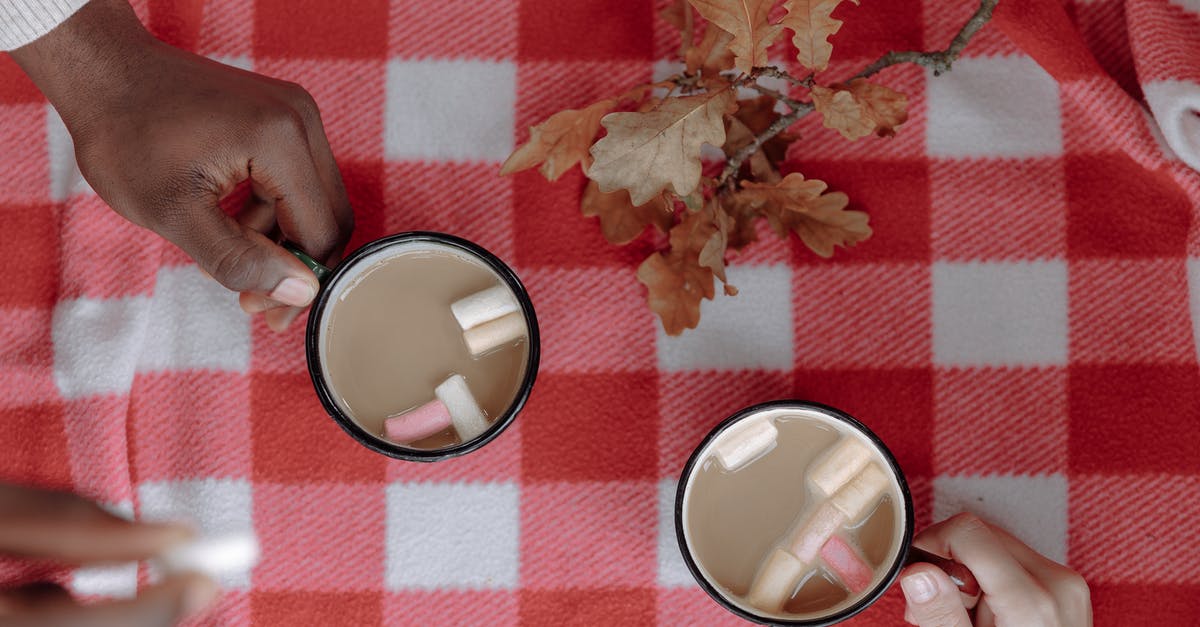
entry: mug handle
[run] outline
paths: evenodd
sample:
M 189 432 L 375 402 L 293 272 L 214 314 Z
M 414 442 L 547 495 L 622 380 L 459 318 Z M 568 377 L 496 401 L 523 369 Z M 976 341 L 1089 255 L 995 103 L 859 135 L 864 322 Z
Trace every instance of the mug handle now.
M 314 259 L 299 248 L 298 246 L 291 242 L 286 241 L 281 244 L 285 249 L 296 257 L 307 267 L 313 272 L 317 279 L 319 284 L 323 284 L 327 278 L 333 271 Z
M 977 581 L 968 568 L 964 565 L 951 559 L 945 558 L 921 549 L 915 546 L 911 546 L 906 561 L 906 565 L 918 562 L 929 563 L 942 570 L 958 588 L 969 608 L 973 607 L 981 595 L 981 590 Z

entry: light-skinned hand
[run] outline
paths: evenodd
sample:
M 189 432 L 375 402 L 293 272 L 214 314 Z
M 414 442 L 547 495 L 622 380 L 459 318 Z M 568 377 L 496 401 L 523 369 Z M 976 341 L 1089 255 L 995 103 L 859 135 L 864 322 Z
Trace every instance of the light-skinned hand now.
M 1091 627 L 1092 611 L 1088 584 L 1076 572 L 1039 554 L 1007 532 L 970 514 L 960 514 L 923 530 L 913 541 L 916 546 L 936 554 L 956 560 L 970 569 L 983 591 L 972 620 L 961 595 L 945 573 L 931 565 L 919 563 L 907 567 L 901 574 L 900 583 L 907 602 L 906 619 L 910 624 L 927 627 Z
M 19 557 L 72 565 L 119 563 L 149 559 L 174 544 L 188 540 L 193 532 L 181 525 L 131 522 L 112 515 L 92 502 L 71 494 L 0 484 L 0 553 Z M 214 582 L 200 574 L 172 577 L 141 592 L 136 599 L 82 605 L 73 600 L 65 590 L 54 584 L 38 584 L 0 592 L 0 627 L 165 627 L 176 625 L 181 619 L 201 613 L 218 597 L 219 590 Z
M 353 215 L 314 100 L 300 86 L 231 67 L 165 44 L 149 35 L 125 0 L 93 0 L 42 38 L 12 52 L 13 57 L 59 112 L 72 137 L 81 173 L 102 199 L 121 215 L 175 243 L 222 285 L 241 293 L 240 304 L 249 313 L 267 312 L 267 323 L 276 330 L 286 327 L 315 296 L 318 281 L 306 267 L 276 243 L 279 238 L 290 240 L 326 266 L 338 262 L 353 228 Z M 244 180 L 251 181 L 252 199 L 236 218 L 224 214 L 218 202 Z

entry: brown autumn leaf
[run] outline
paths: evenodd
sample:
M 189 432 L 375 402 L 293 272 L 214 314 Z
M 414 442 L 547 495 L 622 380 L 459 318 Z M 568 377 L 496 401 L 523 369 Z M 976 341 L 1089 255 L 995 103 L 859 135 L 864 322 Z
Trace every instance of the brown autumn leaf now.
M 698 187 L 701 173 L 700 149 L 704 142 L 718 147 L 725 143 L 724 116 L 735 108 L 734 90 L 728 85 L 712 91 L 690 96 L 665 99 L 654 111 L 610 113 L 600 121 L 609 133 L 592 147 L 590 153 L 595 160 L 586 173 L 605 193 L 627 188 L 635 205 L 644 205 L 667 187 L 679 197 L 688 196 Z
M 684 56 L 687 72 L 693 74 L 699 71 L 706 77 L 715 76 L 734 67 L 734 56 L 730 49 L 730 45 L 733 40 L 733 35 L 712 24 L 708 24 L 705 32 L 699 44 L 688 48 Z
M 683 219 L 670 230 L 670 250 L 663 253 L 655 253 L 645 260 L 638 270 L 638 279 L 647 286 L 649 306 L 659 317 L 668 335 L 678 335 L 686 329 L 695 328 L 699 322 L 701 300 L 715 297 L 714 276 L 725 282 L 724 258 L 729 224 L 728 218 L 718 218 L 718 212 L 723 213 L 715 201 L 710 200 L 701 210 L 685 212 Z M 736 295 L 736 288 L 726 283 L 725 294 Z
M 599 217 L 602 233 L 609 242 L 618 245 L 624 245 L 636 239 L 648 225 L 653 225 L 666 234 L 673 223 L 673 209 L 667 199 L 660 195 L 654 197 L 646 204 L 635 207 L 630 200 L 629 193 L 624 189 L 609 193 L 600 192 L 596 181 L 589 181 L 581 200 L 581 210 L 585 217 Z
M 798 52 L 797 59 L 802 66 L 813 72 L 821 71 L 827 68 L 833 49 L 827 38 L 839 31 L 843 22 L 832 17 L 833 12 L 843 0 L 785 0 L 784 5 L 787 12 L 779 24 L 793 31 L 793 43 Z M 854 4 L 858 5 L 858 0 L 851 0 Z
M 729 48 L 734 53 L 736 69 L 744 73 L 749 73 L 755 67 L 768 65 L 767 49 L 783 29 L 778 25 L 770 23 L 768 15 L 776 0 L 689 0 L 703 18 L 734 36 Z
M 894 136 L 896 127 L 907 120 L 907 95 L 858 77 L 845 85 L 835 85 L 831 88 L 815 85 L 811 91 L 815 109 L 822 114 L 824 126 L 837 131 L 850 141 L 875 133 L 882 137 Z
M 556 113 L 543 122 L 530 128 L 530 140 L 510 155 L 501 168 L 500 175 L 508 175 L 541 164 L 540 171 L 547 180 L 554 181 L 578 162 L 586 173 L 592 159 L 589 150 L 599 130 L 602 118 L 616 106 L 617 99 L 606 99 L 579 110 L 567 110 Z
M 659 12 L 660 17 L 679 31 L 681 41 L 679 49 L 681 58 L 692 45 L 694 36 L 694 25 L 692 17 L 692 9 L 686 0 L 671 0 L 671 2 Z
M 794 231 L 809 248 L 822 257 L 832 257 L 835 245 L 847 247 L 869 238 L 872 234 L 867 213 L 856 211 L 847 211 L 848 197 L 842 192 L 825 193 L 827 186 L 824 182 L 814 179 L 807 180 L 799 173 L 791 173 L 776 185 L 743 181 L 742 189 L 735 193 L 739 201 L 761 210 L 777 233 L 784 237 L 789 230 Z
M 740 119 L 734 117 L 727 120 L 727 140 L 723 150 L 727 158 L 731 158 L 734 154 L 754 141 L 755 135 Z M 748 163 L 751 175 L 758 181 L 773 182 L 779 178 L 777 172 L 762 148 L 749 155 L 751 156 L 744 163 Z

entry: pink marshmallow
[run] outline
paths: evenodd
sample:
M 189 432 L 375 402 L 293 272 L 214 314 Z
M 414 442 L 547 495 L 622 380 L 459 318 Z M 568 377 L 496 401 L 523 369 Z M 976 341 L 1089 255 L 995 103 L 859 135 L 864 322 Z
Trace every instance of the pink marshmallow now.
M 833 535 L 822 547 L 820 555 L 830 570 L 850 592 L 856 594 L 866 590 L 874 579 L 874 572 L 855 549 L 838 535 Z
M 388 418 L 385 422 L 385 431 L 387 439 L 400 444 L 406 444 L 418 441 L 433 435 L 451 426 L 452 420 L 448 410 L 441 400 L 436 399 L 428 403 L 405 413 Z

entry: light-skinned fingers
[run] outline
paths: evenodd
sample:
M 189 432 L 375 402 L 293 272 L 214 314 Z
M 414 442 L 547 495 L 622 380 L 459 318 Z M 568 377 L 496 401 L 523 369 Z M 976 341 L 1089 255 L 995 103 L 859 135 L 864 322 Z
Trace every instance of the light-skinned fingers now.
M 1050 592 L 1054 599 L 1063 623 L 1067 625 L 1092 625 L 1092 606 L 1089 586 L 1082 576 L 1065 566 L 1038 553 L 1006 530 L 993 526 L 992 530 L 1001 542 L 1021 565 Z
M 966 609 L 962 605 L 957 588 L 943 572 L 930 564 L 914 564 L 901 573 L 900 584 L 906 600 L 906 618 L 919 627 L 971 627 L 970 619 Z
M 5 485 L 0 487 L 0 552 L 29 557 L 44 558 L 74 564 L 139 560 L 152 556 L 173 545 L 189 540 L 194 532 L 188 527 L 181 524 L 132 522 L 113 515 L 91 502 L 72 494 Z
M 69 601 L 45 605 L 0 618 L 0 627 L 173 627 L 182 619 L 202 614 L 219 596 L 220 590 L 213 581 L 201 575 L 186 575 L 171 579 L 142 591 L 136 599 L 84 605 Z

